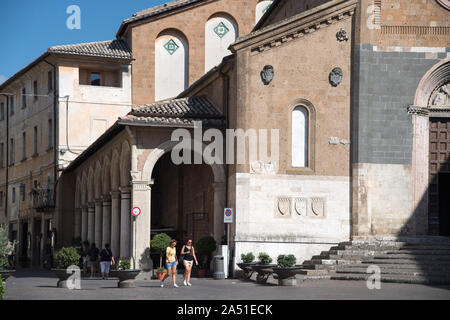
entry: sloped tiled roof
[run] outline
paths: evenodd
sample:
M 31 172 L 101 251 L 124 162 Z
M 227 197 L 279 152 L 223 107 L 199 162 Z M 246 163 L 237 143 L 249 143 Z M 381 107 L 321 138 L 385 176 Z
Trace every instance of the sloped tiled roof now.
M 56 53 L 71 54 L 88 56 L 107 57 L 123 59 L 132 59 L 132 52 L 128 45 L 125 41 L 121 40 L 111 40 L 107 41 L 84 43 L 68 45 L 55 46 L 48 49 L 48 52 L 52 53 Z
M 152 104 L 134 107 L 127 116 L 120 118 L 120 123 L 142 123 L 159 126 L 192 126 L 195 121 L 202 121 L 203 124 L 215 126 L 222 126 L 224 123 L 224 116 L 207 97 L 202 96 L 160 101 Z
M 136 13 L 131 17 L 127 19 L 123 20 L 123 21 L 117 34 L 119 37 L 125 29 L 126 25 L 133 22 L 143 19 L 158 15 L 159 14 L 167 12 L 193 4 L 206 1 L 207 0 L 176 0 L 164 4 L 159 6 L 143 10 Z

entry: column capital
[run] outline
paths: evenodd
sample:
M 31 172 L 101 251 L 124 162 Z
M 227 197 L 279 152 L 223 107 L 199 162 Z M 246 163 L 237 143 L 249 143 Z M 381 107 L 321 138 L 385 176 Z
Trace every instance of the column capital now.
M 120 198 L 121 192 L 118 190 L 114 190 L 116 191 L 111 191 L 110 194 L 112 199 L 116 199 Z
M 95 202 L 93 201 L 94 202 L 89 202 L 87 205 L 89 210 L 90 209 L 95 209 Z
M 154 180 L 153 179 L 149 181 L 143 180 L 145 181 L 139 181 L 133 180 L 132 183 L 132 189 L 135 190 L 151 190 L 151 186 L 154 184 Z
M 81 204 L 81 210 L 85 211 L 86 210 L 88 209 L 88 205 L 87 204 L 83 204 L 82 206 Z
M 122 195 L 125 194 L 131 194 L 131 187 L 129 186 L 122 186 L 124 187 L 119 187 L 119 189 Z
M 111 201 L 111 197 L 113 197 L 109 194 L 106 194 L 102 196 L 102 198 L 103 204 L 108 203 L 112 202 Z
M 96 198 L 94 202 L 96 206 L 98 205 L 102 205 L 103 201 L 103 199 L 102 198 L 98 198 L 97 200 Z

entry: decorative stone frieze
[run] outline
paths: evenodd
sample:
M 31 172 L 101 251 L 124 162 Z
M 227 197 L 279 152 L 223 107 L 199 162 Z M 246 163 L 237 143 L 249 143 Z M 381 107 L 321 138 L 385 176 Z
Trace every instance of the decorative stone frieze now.
M 326 215 L 326 199 L 321 197 L 314 197 L 310 198 L 302 197 L 278 197 L 276 200 L 275 216 L 285 218 L 297 217 L 308 218 L 324 218 Z
M 307 207 L 308 199 L 306 198 L 294 198 L 293 200 L 294 206 L 293 204 L 294 213 L 298 215 L 299 216 L 307 216 Z
M 290 217 L 291 215 L 291 199 L 287 197 L 282 197 L 277 199 L 277 207 L 276 216 L 281 217 Z
M 311 204 L 311 217 L 324 217 L 325 215 L 325 199 L 323 198 L 312 198 L 310 202 Z

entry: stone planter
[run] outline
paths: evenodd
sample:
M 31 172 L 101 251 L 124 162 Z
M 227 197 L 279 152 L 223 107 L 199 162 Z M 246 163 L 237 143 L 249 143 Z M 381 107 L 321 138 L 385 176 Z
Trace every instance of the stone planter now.
M 260 284 L 264 284 L 266 283 L 268 278 L 273 272 L 273 268 L 277 266 L 274 264 L 261 265 L 255 264 L 250 267 L 253 271 L 257 272 L 257 275 L 256 282 Z
M 75 272 L 74 270 L 73 273 L 67 273 L 67 269 L 52 269 L 53 273 L 54 271 L 55 273 L 58 278 L 57 287 L 60 288 L 68 288 L 67 281 Z
M 237 263 L 238 267 L 243 270 L 243 279 L 245 280 L 249 280 L 253 274 L 254 272 L 251 267 L 255 265 L 255 263 Z
M 14 274 L 15 270 L 3 270 L 5 271 L 0 271 L 0 274 L 3 281 L 6 281 L 10 276 Z
M 156 273 L 158 280 L 163 280 L 167 271 L 162 272 L 156 271 Z
M 301 269 L 301 267 L 292 267 L 288 268 L 274 267 L 273 269 L 273 273 L 277 274 L 278 278 L 278 282 L 280 286 L 295 286 L 297 285 L 296 274 L 298 274 Z
M 141 271 L 142 270 L 113 270 L 115 271 L 111 271 L 111 276 L 117 278 L 119 278 L 118 287 L 121 288 L 136 288 L 135 279 L 138 276 Z

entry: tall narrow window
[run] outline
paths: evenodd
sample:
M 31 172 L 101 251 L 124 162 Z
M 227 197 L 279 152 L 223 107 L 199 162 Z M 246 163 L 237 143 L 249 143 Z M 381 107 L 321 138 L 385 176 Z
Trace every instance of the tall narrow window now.
M 14 157 L 15 159 L 15 147 L 14 140 L 12 137 L 10 140 L 10 144 L 9 157 L 10 155 L 9 164 L 12 165 L 13 165 L 15 160 Z
M 38 83 L 36 79 L 33 83 L 33 92 L 34 100 L 35 102 L 38 98 Z
M 3 102 L 1 103 L 0 104 L 0 121 L 4 120 L 5 112 L 5 107 Z
M 309 124 L 308 112 L 306 108 L 299 106 L 293 110 L 292 115 L 292 167 L 300 167 L 300 168 L 308 166 L 308 144 L 309 136 L 308 132 Z
M 48 122 L 48 149 L 51 149 L 53 146 L 53 132 L 52 119 L 49 119 Z
M 101 74 L 97 72 L 91 72 L 90 77 L 90 84 L 93 86 L 100 86 L 101 84 Z
M 37 155 L 38 151 L 38 127 L 36 126 L 34 127 L 33 144 L 34 146 L 33 151 L 33 155 Z
M 0 168 L 4 168 L 4 143 L 0 143 Z
M 51 92 L 53 89 L 53 73 L 54 72 L 50 71 L 48 73 L 48 92 Z
M 23 132 L 22 137 L 23 142 L 22 143 L 22 160 L 25 160 L 26 158 L 26 132 Z
M 14 110 L 15 108 L 14 101 L 15 103 L 14 96 L 10 96 L 10 102 L 9 106 L 10 110 L 10 114 L 11 116 L 14 115 Z
M 237 24 L 231 16 L 223 14 L 218 14 L 211 17 L 207 22 L 205 26 L 205 72 L 207 72 L 215 66 L 221 63 L 224 57 L 229 55 L 232 53 L 227 48 L 238 38 L 238 28 Z
M 27 92 L 26 94 L 26 90 L 25 86 L 22 90 L 22 108 L 26 108 L 26 103 L 27 101 L 26 96 Z
M 181 32 L 172 29 L 161 32 L 158 36 L 155 43 L 155 99 L 156 101 L 174 97 L 183 91 L 188 85 L 189 61 L 188 44 L 187 40 Z
M 15 187 L 13 187 L 12 190 L 12 203 L 15 203 L 16 193 Z
M 3 207 L 3 191 L 0 191 L 0 207 Z

